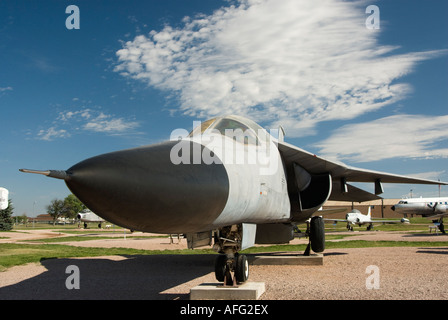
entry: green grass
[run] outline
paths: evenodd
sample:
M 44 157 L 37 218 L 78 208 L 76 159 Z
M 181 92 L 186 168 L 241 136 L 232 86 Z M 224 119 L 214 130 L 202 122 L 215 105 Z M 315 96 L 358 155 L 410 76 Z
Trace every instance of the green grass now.
M 64 228 L 57 226 L 45 225 L 45 229 L 74 234 L 73 236 L 51 238 L 32 241 L 28 244 L 0 244 L 0 272 L 13 266 L 39 262 L 45 259 L 121 255 L 127 256 L 132 255 L 190 254 L 216 254 L 211 250 L 190 249 L 178 250 L 141 250 L 125 248 L 90 248 L 70 246 L 61 244 L 53 244 L 52 242 L 91 240 L 104 239 L 117 239 L 106 235 L 113 230 L 84 230 L 73 226 Z M 344 238 L 357 235 L 356 233 L 340 235 L 326 233 L 326 249 L 381 247 L 448 247 L 448 241 L 434 242 L 424 241 L 420 242 L 408 241 L 369 241 L 359 240 L 343 241 Z M 373 230 L 392 231 L 405 231 L 411 233 L 419 231 L 428 231 L 428 226 L 432 223 L 428 220 L 423 218 L 411 218 L 411 224 L 386 225 L 376 226 Z M 300 245 L 277 245 L 258 247 L 253 247 L 241 252 L 248 254 L 266 252 L 303 252 L 306 248 L 306 244 Z M 344 223 L 337 223 L 337 231 L 346 231 Z M 334 231 L 334 226 L 326 224 L 326 232 Z M 365 231 L 365 226 L 355 227 L 355 231 Z M 32 228 L 15 228 L 14 231 L 21 232 Z M 306 230 L 306 225 L 300 225 L 301 230 Z M 124 233 L 124 228 L 113 233 Z M 334 242 L 330 240 L 343 240 Z M 142 236 L 143 239 L 149 236 Z M 141 236 L 132 236 L 136 238 Z
M 37 263 L 45 259 L 101 256 L 122 255 L 126 256 L 133 255 L 151 255 L 174 254 L 216 254 L 211 250 L 198 249 L 192 250 L 187 249 L 179 250 L 143 250 L 124 248 L 88 248 L 54 244 L 0 244 L 0 271 L 3 271 L 13 266 L 31 263 Z M 389 241 L 374 241 L 354 240 L 352 241 L 326 242 L 326 249 L 351 248 L 386 247 L 448 247 L 448 241 L 440 242 Z M 252 247 L 241 252 L 246 254 L 266 252 L 303 252 L 307 245 L 273 245 L 275 246 L 257 247 Z
M 69 242 L 73 242 L 88 241 L 95 240 L 116 239 L 120 239 L 116 237 L 112 237 L 97 235 L 80 235 L 78 236 L 73 236 L 57 237 L 40 239 L 30 240 L 25 240 L 25 242 L 34 243 L 50 243 Z M 141 239 L 162 238 L 168 238 L 168 236 L 132 236 L 132 239 Z

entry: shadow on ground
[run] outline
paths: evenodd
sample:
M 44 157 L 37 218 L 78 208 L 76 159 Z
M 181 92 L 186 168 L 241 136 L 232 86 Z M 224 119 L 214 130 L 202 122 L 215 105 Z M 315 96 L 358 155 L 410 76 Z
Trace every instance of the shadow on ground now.
M 179 293 L 163 293 L 167 290 L 208 274 L 214 271 L 214 261 L 217 255 L 137 255 L 135 256 L 127 256 L 122 260 L 116 261 L 105 258 L 65 259 L 51 259 L 40 261 L 47 271 L 39 275 L 10 286 L 0 288 L 0 300 L 6 300 L 10 299 L 57 300 L 63 299 L 76 300 L 114 300 L 142 299 L 149 300 L 168 300 L 179 299 L 184 300 L 189 298 L 189 290 Z M 65 273 L 69 265 L 76 265 L 79 269 L 80 288 L 69 290 L 66 286 L 67 278 L 74 276 L 72 272 Z

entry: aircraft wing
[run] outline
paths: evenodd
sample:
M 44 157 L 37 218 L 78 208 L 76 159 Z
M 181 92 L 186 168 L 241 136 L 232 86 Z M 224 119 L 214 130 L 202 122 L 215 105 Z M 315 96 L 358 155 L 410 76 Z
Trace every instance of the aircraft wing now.
M 440 218 L 448 216 L 448 212 L 444 213 L 440 213 L 434 214 L 425 215 L 424 217 L 430 219 Z
M 371 222 L 374 223 L 384 223 L 393 224 L 398 223 L 402 223 L 406 220 L 400 219 L 402 220 L 387 220 L 375 219 L 371 219 Z
M 311 174 L 315 174 L 330 173 L 333 181 L 333 190 L 328 200 L 343 201 L 353 201 L 358 202 L 381 199 L 378 194 L 382 193 L 382 188 L 381 183 L 396 183 L 421 184 L 448 185 L 448 183 L 438 181 L 422 179 L 383 172 L 358 168 L 346 165 L 340 162 L 327 160 L 295 146 L 284 142 L 278 142 L 278 149 L 287 167 L 291 166 L 295 162 Z M 371 182 L 375 183 L 375 194 L 370 193 L 345 183 L 350 181 L 353 182 Z
M 326 209 L 320 208 L 316 213 L 316 215 L 325 215 L 330 214 L 341 213 L 347 211 L 347 208 L 330 208 Z
M 327 218 L 323 218 L 324 221 L 337 222 L 348 222 L 348 220 L 344 219 L 335 219 Z

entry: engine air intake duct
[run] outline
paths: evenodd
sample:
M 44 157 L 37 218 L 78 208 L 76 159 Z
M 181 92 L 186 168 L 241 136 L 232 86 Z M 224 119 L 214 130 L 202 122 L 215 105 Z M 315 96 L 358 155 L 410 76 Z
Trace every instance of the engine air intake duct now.
M 294 163 L 294 170 L 299 196 L 299 202 L 300 210 L 302 211 L 322 206 L 326 202 L 330 195 L 332 190 L 332 179 L 330 173 L 316 174 L 311 174 L 304 169 L 298 165 Z

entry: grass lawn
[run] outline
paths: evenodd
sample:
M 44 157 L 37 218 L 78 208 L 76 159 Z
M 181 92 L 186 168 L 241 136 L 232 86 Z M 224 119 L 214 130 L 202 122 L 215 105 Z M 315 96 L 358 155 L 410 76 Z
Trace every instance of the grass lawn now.
M 94 248 L 78 247 L 59 244 L 53 244 L 50 242 L 73 241 L 77 241 L 113 238 L 106 235 L 115 231 L 109 230 L 89 230 L 79 229 L 75 226 L 67 226 L 63 227 L 59 226 L 45 225 L 45 229 L 73 234 L 71 236 L 61 237 L 39 240 L 38 243 L 21 244 L 9 243 L 0 244 L 0 271 L 3 271 L 13 266 L 34 262 L 39 262 L 45 259 L 61 258 L 84 257 L 89 257 L 117 255 L 150 255 L 173 254 L 216 254 L 211 250 L 198 249 L 192 250 L 187 249 L 181 250 L 141 250 L 125 248 Z M 438 247 L 443 246 L 448 247 L 448 241 L 439 242 L 377 241 L 363 241 L 361 240 L 343 241 L 336 242 L 326 241 L 326 249 L 345 248 L 380 247 Z M 420 218 L 411 218 L 411 224 L 378 225 L 373 230 L 390 231 L 403 231 L 411 233 L 423 231 L 427 233 L 428 227 L 431 223 L 429 220 Z M 274 246 L 252 247 L 241 252 L 247 254 L 265 252 L 292 252 L 296 251 L 301 252 L 305 251 L 306 245 L 272 245 Z M 325 224 L 327 232 L 336 231 L 346 231 L 345 223 L 339 223 L 335 226 L 329 224 Z M 341 239 L 352 236 L 345 234 L 343 235 L 334 234 L 325 236 L 327 240 Z M 24 227 L 13 229 L 18 232 L 32 229 L 32 227 Z M 116 228 L 115 234 L 123 234 L 126 230 Z M 355 227 L 355 231 L 365 231 L 365 226 L 361 227 Z M 304 231 L 306 230 L 306 225 L 300 225 L 299 228 Z M 0 239 L 3 235 L 0 231 Z M 149 236 L 141 236 L 146 239 Z
M 215 254 L 214 250 L 204 249 L 199 249 L 191 250 L 187 249 L 181 250 L 141 250 L 125 248 L 89 248 L 55 244 L 0 244 L 0 271 L 3 271 L 10 267 L 33 262 L 39 262 L 45 259 L 61 258 L 105 256 L 116 255 L 150 255 L 173 254 Z M 448 247 L 448 242 L 443 242 L 387 241 L 371 241 L 356 240 L 352 241 L 326 242 L 326 249 L 345 248 L 382 247 Z M 303 252 L 307 245 L 275 245 L 273 246 L 253 247 L 240 252 L 247 254 L 265 252 Z

